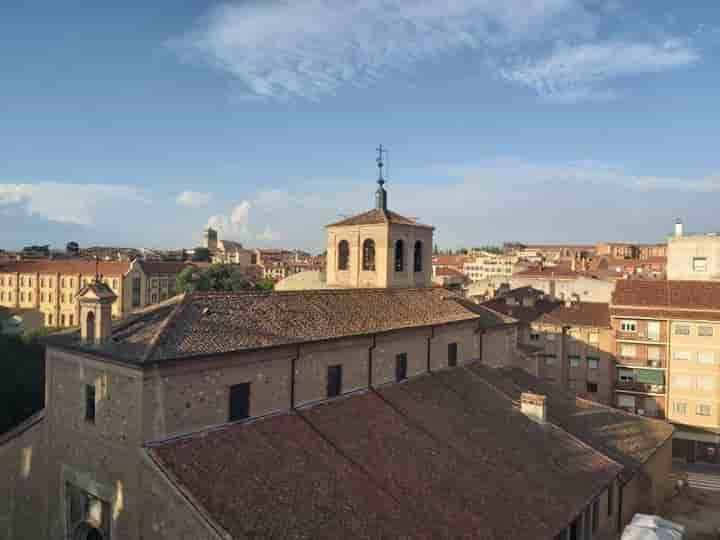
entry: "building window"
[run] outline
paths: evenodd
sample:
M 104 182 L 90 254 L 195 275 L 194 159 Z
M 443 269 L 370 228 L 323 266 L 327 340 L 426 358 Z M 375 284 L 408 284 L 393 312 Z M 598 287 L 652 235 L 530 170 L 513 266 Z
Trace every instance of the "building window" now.
M 608 517 L 613 515 L 614 500 L 614 483 L 608 487 L 607 494 L 607 513 Z
M 693 257 L 692 262 L 692 268 L 694 272 L 707 272 L 707 258 L 703 257 Z
M 647 359 L 650 361 L 659 361 L 661 357 L 661 349 L 660 347 L 652 346 L 648 346 L 647 349 Z
M 689 361 L 690 359 L 690 352 L 686 351 L 673 351 L 673 360 L 676 361 Z
M 599 358 L 595 357 L 587 357 L 587 361 L 588 369 L 598 369 L 599 367 Z
M 95 385 L 85 385 L 85 420 L 88 422 L 95 423 L 96 411 L 96 390 Z
M 697 376 L 697 386 L 698 390 L 705 391 L 713 391 L 715 388 L 715 382 L 714 377 L 710 376 Z
M 569 355 L 568 357 L 569 363 L 569 367 L 572 368 L 576 368 L 580 367 L 580 357 L 576 355 Z
M 633 333 L 637 331 L 637 322 L 633 320 L 623 320 L 620 324 L 620 330 L 623 332 L 631 332 Z
M 592 506 L 592 532 L 594 533 L 598 530 L 599 524 L 599 517 L 600 513 L 599 504 L 599 499 L 594 499 Z
M 529 336 L 530 341 L 539 341 L 540 339 L 540 333 L 536 331 L 532 330 L 531 329 Z
M 711 405 L 707 403 L 698 403 L 696 407 L 696 414 L 700 416 L 711 416 Z
M 586 385 L 586 389 L 588 393 L 597 393 L 598 389 L 597 383 L 593 382 L 587 382 Z
M 28 302 L 32 302 L 32 293 L 30 293 L 32 292 L 28 293 Z
M 710 365 L 714 364 L 715 360 L 714 351 L 701 351 L 697 353 L 697 362 L 700 364 Z
M 407 353 L 403 353 L 396 355 L 396 382 L 398 382 L 407 379 Z
M 52 326 L 53 322 L 53 318 L 52 314 L 47 314 L 47 324 L 48 326 Z
M 141 304 L 141 277 L 133 277 L 132 282 L 132 307 L 139 307 Z
M 21 276 L 19 280 L 20 282 L 20 286 L 24 286 L 24 277 Z
M 68 316 L 69 320 L 69 326 L 74 326 L 74 316 L 75 315 L 71 314 Z
M 458 359 L 458 343 L 448 343 L 448 366 L 453 367 L 457 365 Z
M 118 287 L 118 281 L 117 279 L 113 279 L 112 282 L 112 287 L 113 289 L 117 289 Z
M 690 334 L 690 326 L 688 325 L 683 324 L 679 324 L 674 326 L 674 334 L 676 335 L 680 335 L 689 336 Z
M 63 314 L 65 313 L 61 314 L 61 326 L 65 327 L 65 314 Z
M 698 326 L 698 336 L 707 337 L 713 336 L 713 327 L 709 326 Z
M 691 379 L 690 375 L 680 374 L 674 374 L 671 379 L 672 387 L 676 389 L 691 389 Z
M 230 422 L 244 419 L 250 417 L 250 383 L 242 383 L 240 384 L 232 385 L 230 388 L 229 399 L 229 420 Z
M 403 272 L 405 264 L 404 263 L 404 244 L 403 240 L 397 240 L 395 243 L 395 272 Z
M 414 272 L 422 272 L 423 266 L 423 246 L 421 241 L 416 241 L 414 247 Z
M 327 397 L 329 398 L 339 396 L 342 392 L 342 365 L 335 365 L 327 367 Z
M 636 354 L 636 350 L 635 345 L 625 344 L 621 344 L 620 351 L 621 358 L 622 357 L 630 358 L 634 358 Z
M 555 365 L 556 363 L 556 355 L 554 354 L 546 354 L 544 355 L 545 365 L 550 366 Z
M 362 269 L 365 271 L 375 271 L 375 244 L 374 240 L 370 239 L 366 239 L 363 243 L 363 258 Z
M 618 371 L 618 379 L 619 381 L 627 383 L 635 381 L 635 374 L 634 370 L 630 369 L 620 368 Z
M 65 279 L 63 278 L 61 278 L 60 283 L 60 287 L 63 288 L 65 287 Z
M 598 344 L 599 340 L 599 334 L 596 332 L 591 332 L 588 338 L 588 342 L 591 344 Z
M 673 401 L 673 412 L 675 415 L 682 416 L 686 416 L 687 414 L 687 406 L 688 406 L 687 402 L 681 401 Z

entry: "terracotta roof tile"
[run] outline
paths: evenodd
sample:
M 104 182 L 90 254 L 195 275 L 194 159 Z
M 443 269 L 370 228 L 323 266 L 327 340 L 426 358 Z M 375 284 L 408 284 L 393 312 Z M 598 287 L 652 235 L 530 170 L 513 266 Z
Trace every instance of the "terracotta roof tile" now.
M 504 297 L 499 297 L 486 302 L 482 305 L 526 323 L 538 321 L 550 324 L 586 326 L 606 328 L 610 328 L 610 315 L 608 303 L 592 302 L 577 302 L 570 306 L 566 306 L 564 302 L 544 300 L 537 300 L 533 306 L 513 305 L 508 305 Z
M 56 273 L 80 275 L 94 275 L 96 271 L 96 263 L 94 260 L 78 259 L 62 259 L 60 260 L 46 260 L 30 261 L 12 262 L 0 264 L 0 273 L 8 272 L 33 273 Z M 99 261 L 99 272 L 104 276 L 121 276 L 127 273 L 130 267 L 130 262 L 108 261 Z
M 342 220 L 328 225 L 328 227 L 343 226 L 365 225 L 389 223 L 404 225 L 409 225 L 428 228 L 434 228 L 420 223 L 413 219 L 407 218 L 391 211 L 376 208 L 368 211 Z
M 720 309 L 720 282 L 700 281 L 646 280 L 622 280 L 617 282 L 611 304 L 615 306 L 631 306 L 673 309 L 690 309 L 714 311 Z

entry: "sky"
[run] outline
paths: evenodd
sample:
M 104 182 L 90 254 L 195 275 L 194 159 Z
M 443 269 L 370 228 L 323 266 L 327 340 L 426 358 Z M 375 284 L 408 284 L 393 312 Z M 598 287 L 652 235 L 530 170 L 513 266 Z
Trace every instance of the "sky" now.
M 390 209 L 436 226 L 436 241 L 442 249 L 514 241 L 538 242 L 661 241 L 680 217 L 691 232 L 720 230 L 717 200 L 720 195 L 719 111 L 720 69 L 720 4 L 714 0 L 683 2 L 664 0 L 287 0 L 204 1 L 44 2 L 0 2 L 0 248 L 16 249 L 29 244 L 111 245 L 169 249 L 199 245 L 204 227 L 217 227 L 222 238 L 243 242 L 248 247 L 283 247 L 322 251 L 325 239 L 324 225 L 372 207 L 376 180 L 375 149 L 381 142 L 389 151 L 386 161 Z

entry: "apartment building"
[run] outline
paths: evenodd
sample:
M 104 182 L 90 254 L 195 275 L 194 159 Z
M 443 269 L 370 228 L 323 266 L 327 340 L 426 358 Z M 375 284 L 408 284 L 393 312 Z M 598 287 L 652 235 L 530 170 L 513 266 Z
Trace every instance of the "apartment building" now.
M 50 260 L 10 262 L 0 266 L 0 307 L 40 311 L 45 327 L 73 327 L 79 325 L 79 307 L 77 296 L 81 289 L 95 279 L 96 273 L 102 276 L 102 280 L 113 292 L 117 298 L 112 306 L 112 316 L 116 319 L 124 318 L 132 312 L 163 301 L 175 295 L 175 280 L 186 263 L 145 261 L 136 260 L 131 262 L 117 261 L 98 261 L 79 259 Z
M 614 281 L 597 277 L 591 273 L 572 268 L 572 265 L 547 266 L 543 265 L 519 271 L 513 274 L 510 280 L 510 286 L 514 288 L 531 287 L 542 291 L 546 294 L 556 299 L 561 300 L 571 299 L 577 297 L 584 302 L 596 302 L 609 303 L 614 286 Z
M 720 464 L 720 283 L 696 281 L 650 281 L 628 280 L 618 282 L 611 307 L 611 318 L 617 345 L 617 362 L 616 405 L 633 412 L 666 418 L 676 426 L 674 453 L 691 461 L 699 460 Z
M 518 261 L 518 257 L 514 255 L 508 255 L 485 252 L 481 252 L 480 254 L 473 257 L 471 261 L 467 261 L 463 263 L 462 271 L 472 282 L 487 281 L 497 284 L 508 283 L 516 268 Z
M 667 278 L 673 280 L 720 281 L 720 233 L 688 234 L 684 233 L 682 223 L 677 223 L 674 236 L 668 238 Z
M 614 345 L 608 303 L 578 301 L 578 297 L 562 302 L 551 299 L 541 291 L 528 287 L 513 290 L 481 305 L 501 315 L 505 318 L 494 330 L 499 331 L 514 324 L 516 328 L 512 336 L 506 335 L 494 343 L 491 337 L 483 341 L 483 362 L 494 367 L 519 367 L 540 378 L 572 390 L 581 397 L 606 404 L 613 404 Z

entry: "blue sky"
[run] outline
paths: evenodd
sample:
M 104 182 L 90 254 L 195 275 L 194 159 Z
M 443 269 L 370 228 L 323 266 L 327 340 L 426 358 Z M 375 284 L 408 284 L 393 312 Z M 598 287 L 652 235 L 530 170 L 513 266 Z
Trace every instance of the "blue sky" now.
M 536 241 L 661 240 L 679 215 L 690 230 L 719 230 L 716 199 L 720 193 L 718 90 L 720 86 L 720 4 L 712 0 L 681 3 L 662 0 L 425 0 L 178 2 L 173 1 L 94 3 L 70 1 L 3 3 L 0 13 L 0 247 L 16 248 L 29 243 L 123 245 L 170 248 L 196 245 L 208 222 L 221 229 L 221 236 L 253 246 L 283 246 L 322 250 L 325 224 L 345 214 L 370 208 L 375 187 L 374 149 L 381 141 L 388 149 L 390 208 L 436 225 L 441 248 L 514 240 Z

